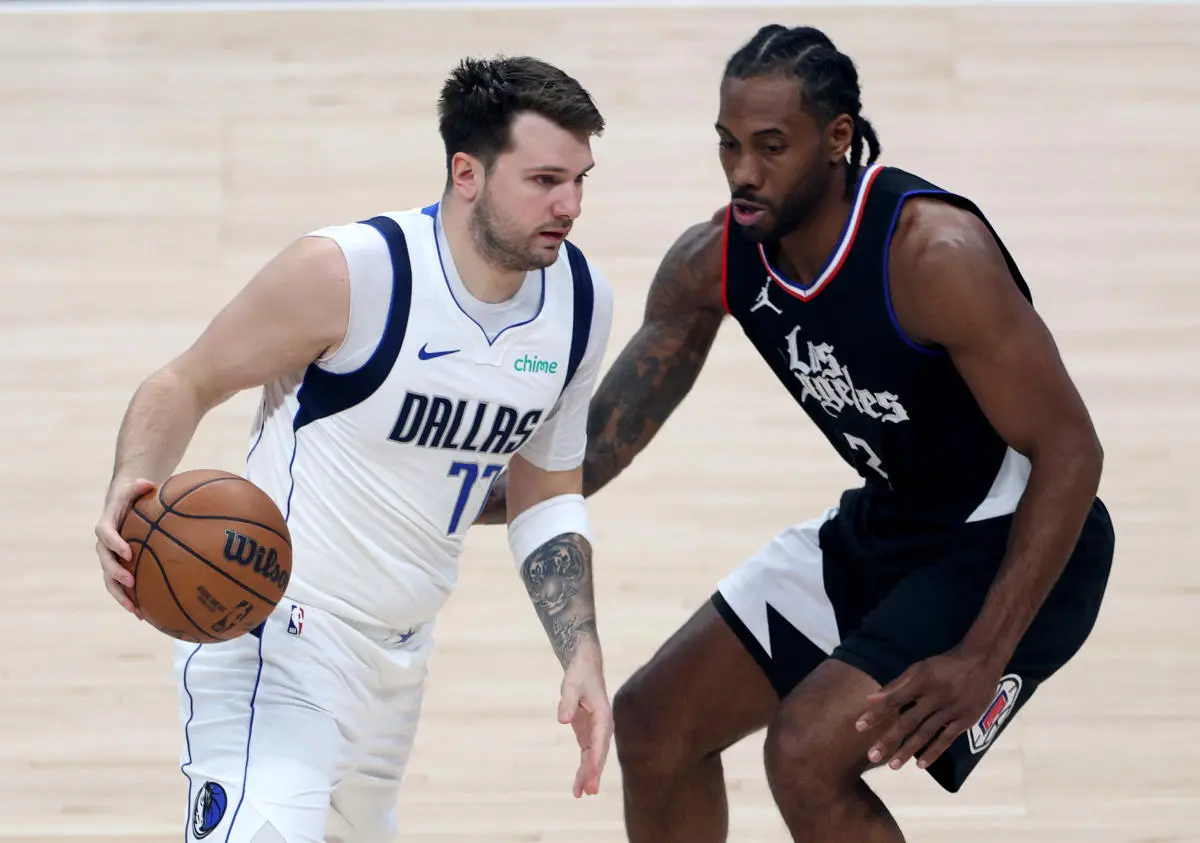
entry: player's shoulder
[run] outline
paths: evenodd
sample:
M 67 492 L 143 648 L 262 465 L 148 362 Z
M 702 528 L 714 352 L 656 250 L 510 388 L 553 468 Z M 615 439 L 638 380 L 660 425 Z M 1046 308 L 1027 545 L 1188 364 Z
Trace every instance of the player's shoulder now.
M 689 302 L 693 305 L 721 309 L 721 283 L 725 248 L 728 205 L 714 213 L 709 219 L 691 224 L 678 235 L 666 251 L 652 285 L 652 294 L 659 298 L 666 297 L 678 303 Z
M 572 252 L 576 256 L 576 260 L 580 261 L 590 280 L 594 301 L 606 306 L 610 306 L 613 296 L 612 285 L 603 269 L 575 242 L 569 239 L 564 242 L 557 261 L 572 273 L 576 271 L 572 266 Z
M 671 249 L 697 280 L 719 281 L 724 255 L 725 238 L 729 211 L 728 204 L 715 211 L 709 219 L 690 225 L 677 238 Z
M 994 236 L 982 217 L 958 201 L 947 201 L 942 195 L 913 196 L 899 209 L 891 249 L 892 259 L 913 265 L 953 256 L 958 259 L 985 252 L 991 252 L 994 247 Z
M 304 236 L 315 237 L 323 237 L 341 242 L 353 242 L 358 240 L 377 244 L 388 239 L 389 231 L 398 226 L 405 234 L 433 232 L 435 205 L 398 210 L 386 210 L 370 213 L 355 219 L 346 219 L 326 224 L 309 232 Z

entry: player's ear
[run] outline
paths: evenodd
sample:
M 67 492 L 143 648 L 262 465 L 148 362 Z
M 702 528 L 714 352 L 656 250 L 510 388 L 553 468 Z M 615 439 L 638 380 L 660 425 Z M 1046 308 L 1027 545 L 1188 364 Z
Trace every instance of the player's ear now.
M 483 186 L 483 171 L 482 162 L 472 156 L 462 152 L 458 152 L 451 158 L 451 181 L 454 188 L 464 200 L 471 201 L 477 197 Z
M 829 156 L 831 163 L 839 162 L 844 158 L 849 150 L 853 140 L 854 130 L 854 120 L 848 114 L 838 114 L 826 128 L 826 134 L 829 151 Z

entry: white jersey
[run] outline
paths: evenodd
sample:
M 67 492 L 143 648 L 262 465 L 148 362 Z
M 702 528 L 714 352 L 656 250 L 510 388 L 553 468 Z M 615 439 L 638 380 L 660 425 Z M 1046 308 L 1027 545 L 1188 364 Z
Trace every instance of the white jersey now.
M 312 232 L 338 242 L 349 267 L 351 306 L 347 337 L 338 348 L 294 377 L 267 384 L 251 440 L 246 476 L 271 496 L 287 519 L 293 543 L 293 567 L 288 596 L 352 621 L 402 630 L 432 619 L 455 587 L 463 539 L 498 475 L 516 453 L 545 470 L 567 470 L 582 464 L 588 406 L 609 337 L 612 314 L 611 287 L 573 244 L 565 242 L 555 265 L 530 274 L 517 298 L 533 296 L 533 314 L 492 334 L 469 313 L 488 307 L 497 318 L 511 302 L 489 305 L 470 299 L 457 277 L 435 205 Z

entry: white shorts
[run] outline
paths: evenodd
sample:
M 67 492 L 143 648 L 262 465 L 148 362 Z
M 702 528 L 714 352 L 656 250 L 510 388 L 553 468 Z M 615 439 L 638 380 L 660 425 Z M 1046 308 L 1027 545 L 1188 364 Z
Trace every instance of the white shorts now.
M 182 770 L 190 782 L 185 842 L 249 843 L 268 822 L 289 843 L 391 843 L 397 832 L 396 810 L 399 788 L 417 728 L 433 635 L 432 623 L 405 634 L 358 628 L 326 612 L 284 599 L 267 621 L 262 632 L 215 644 L 177 644 L 175 666 L 184 736 Z

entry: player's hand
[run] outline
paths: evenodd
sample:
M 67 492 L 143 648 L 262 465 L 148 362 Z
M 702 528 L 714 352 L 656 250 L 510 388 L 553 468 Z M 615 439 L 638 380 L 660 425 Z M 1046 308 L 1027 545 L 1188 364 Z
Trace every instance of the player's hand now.
M 110 488 L 102 515 L 94 530 L 97 539 L 96 548 L 100 560 L 106 589 L 119 604 L 141 620 L 142 616 L 125 590 L 134 588 L 134 575 L 123 566 L 121 561 L 132 562 L 132 550 L 120 535 L 119 527 L 129 510 L 132 502 L 154 488 L 156 484 L 144 479 L 136 479 L 129 482 L 120 482 Z
M 581 751 L 581 757 L 573 788 L 574 797 L 579 798 L 585 793 L 592 795 L 598 793 L 600 781 L 609 750 L 614 728 L 613 715 L 604 680 L 600 655 L 596 647 L 584 647 L 579 650 L 568 666 L 563 679 L 558 715 L 559 722 L 571 724 Z
M 983 653 L 965 651 L 957 648 L 944 654 L 916 663 L 893 681 L 868 697 L 870 704 L 856 723 L 857 730 L 862 732 L 895 718 L 893 725 L 868 751 L 868 760 L 875 764 L 890 758 L 887 766 L 897 771 L 916 753 L 920 769 L 928 767 L 964 732 L 981 717 L 994 698 L 1003 668 L 995 665 L 995 656 Z

